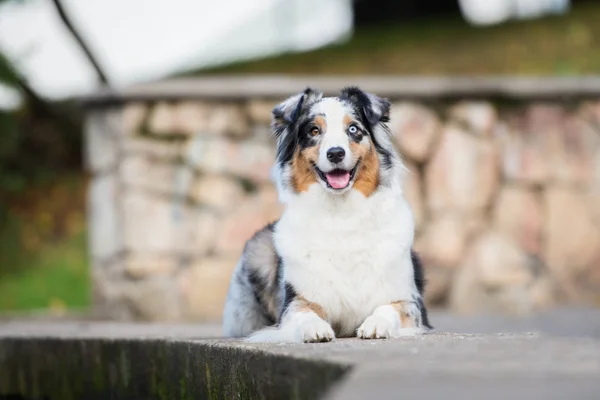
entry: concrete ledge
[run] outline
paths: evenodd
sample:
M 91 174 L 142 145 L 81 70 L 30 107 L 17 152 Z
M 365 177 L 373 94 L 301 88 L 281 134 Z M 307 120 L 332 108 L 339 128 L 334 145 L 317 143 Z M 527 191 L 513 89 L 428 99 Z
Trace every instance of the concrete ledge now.
M 126 399 L 133 400 L 158 399 L 162 400 L 181 399 L 313 399 L 322 394 L 333 382 L 344 374 L 348 367 L 319 360 L 290 359 L 284 355 L 267 353 L 253 349 L 241 349 L 216 342 L 185 340 L 145 339 L 121 339 L 7 338 L 0 341 L 0 351 L 3 367 L 0 376 L 0 386 L 4 395 L 16 394 L 32 399 Z
M 396 99 L 411 99 L 498 98 L 519 100 L 532 99 L 554 99 L 562 97 L 595 98 L 600 97 L 600 76 L 564 78 L 523 77 L 410 77 L 388 76 L 296 76 L 274 75 L 245 75 L 243 76 L 215 76 L 192 78 L 181 78 L 134 86 L 118 90 L 114 89 L 103 89 L 94 94 L 80 99 L 86 106 L 116 104 L 128 101 L 178 100 L 185 99 L 225 99 L 229 100 L 253 98 L 283 98 L 300 91 L 309 86 L 318 88 L 329 94 L 336 94 L 344 86 L 357 85 L 365 90 Z
M 473 334 L 439 333 L 419 337 L 383 341 L 337 340 L 328 344 L 253 344 L 214 338 L 219 332 L 218 326 L 97 323 L 72 323 L 14 322 L 0 327 L 0 397 L 12 394 L 31 399 L 234 399 L 364 399 L 368 398 L 389 399 L 484 398 L 488 399 L 529 398 L 557 399 L 561 398 L 596 399 L 600 388 L 600 337 L 553 337 L 543 334 Z

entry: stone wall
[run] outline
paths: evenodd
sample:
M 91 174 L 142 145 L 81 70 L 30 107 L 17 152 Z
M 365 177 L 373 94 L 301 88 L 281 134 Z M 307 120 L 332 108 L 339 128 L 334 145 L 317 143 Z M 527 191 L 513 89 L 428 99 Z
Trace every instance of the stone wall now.
M 567 86 L 570 96 L 546 91 L 523 94 L 520 90 L 499 95 L 497 90 L 430 89 L 420 94 L 399 82 L 382 85 L 367 81 L 362 86 L 392 100 L 391 129 L 409 170 L 406 191 L 417 221 L 416 249 L 422 254 L 429 283 L 427 300 L 431 305 L 446 306 L 458 312 L 490 311 L 520 313 L 570 301 L 600 305 L 600 99 Z M 219 319 L 230 276 L 246 240 L 259 228 L 282 212 L 268 174 L 274 159 L 274 144 L 269 132 L 270 112 L 274 104 L 303 87 L 303 81 L 275 89 L 229 88 L 224 81 L 221 93 L 213 81 L 207 79 L 195 93 L 179 81 L 169 89 L 157 85 L 148 90 L 105 94 L 89 99 L 86 135 L 88 167 L 92 175 L 89 200 L 90 251 L 96 304 L 114 317 L 153 320 Z M 335 80 L 319 82 L 316 87 L 330 86 L 332 91 L 344 85 Z

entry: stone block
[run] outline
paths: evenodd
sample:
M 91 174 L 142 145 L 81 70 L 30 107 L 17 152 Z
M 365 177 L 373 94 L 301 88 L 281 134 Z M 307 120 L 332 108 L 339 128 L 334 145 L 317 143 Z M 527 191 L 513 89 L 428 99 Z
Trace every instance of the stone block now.
M 248 136 L 250 133 L 248 117 L 243 108 L 237 104 L 225 104 L 221 103 L 213 109 L 209 122 L 208 131 L 224 135 L 238 139 L 242 139 Z
M 164 322 L 180 321 L 184 315 L 182 304 L 181 294 L 178 289 L 178 286 L 174 279 L 170 279 L 163 277 L 157 277 L 143 280 L 116 282 L 114 289 L 119 299 L 119 303 L 124 305 L 131 315 L 133 319 L 143 321 Z
M 150 111 L 147 127 L 150 133 L 157 135 L 168 135 L 179 134 L 182 132 L 177 132 L 177 117 L 175 113 L 175 107 L 173 104 L 166 102 L 160 102 L 155 104 Z
M 200 207 L 193 207 L 180 200 L 172 199 L 167 199 L 136 190 L 129 189 L 124 192 L 122 202 L 125 244 L 128 250 L 142 253 L 157 254 L 175 254 L 202 255 L 207 253 L 213 246 L 217 224 L 217 219 L 212 213 Z
M 423 162 L 427 160 L 433 148 L 433 146 L 440 132 L 440 123 L 437 117 L 432 111 L 425 107 L 410 103 L 397 103 L 392 106 L 390 113 L 390 121 L 389 126 L 400 148 L 402 155 L 416 162 Z
M 180 194 L 186 195 L 190 191 L 192 170 L 188 166 L 160 161 L 146 156 L 136 155 L 125 156 L 119 166 L 119 177 L 124 185 L 136 188 L 154 191 L 165 195 Z
M 588 207 L 595 221 L 596 226 L 600 227 L 600 148 L 593 157 L 592 176 L 590 184 L 587 188 L 587 192 L 586 194 Z M 600 138 L 600 130 L 598 134 Z M 600 121 L 600 114 L 599 119 Z
M 592 213 L 587 206 L 585 195 L 573 189 L 558 187 L 553 187 L 548 189 L 545 195 L 545 218 L 546 222 L 544 235 L 546 240 L 545 255 L 546 262 L 554 280 L 560 287 L 564 295 L 571 300 L 597 302 L 600 298 L 600 228 L 594 222 Z
M 552 144 L 551 153 L 549 154 L 551 175 L 554 181 L 584 185 L 589 185 L 593 182 L 596 165 L 600 152 L 600 135 L 594 130 L 590 124 L 578 118 L 570 117 L 566 119 L 564 125 Z M 552 135 L 548 139 L 553 139 Z
M 124 270 L 128 277 L 134 279 L 146 279 L 154 277 L 166 277 L 174 274 L 174 273 L 181 263 L 181 260 L 179 256 L 171 254 L 154 254 L 146 252 L 129 252 L 122 261 Z
M 557 147 L 556 143 L 562 129 L 566 115 L 563 109 L 559 106 L 551 104 L 535 104 L 528 107 L 523 114 L 515 113 L 509 117 L 507 131 L 499 138 L 503 151 L 502 163 L 504 176 L 509 180 L 530 184 L 543 184 L 551 178 L 551 159 L 552 147 Z
M 415 220 L 415 227 L 417 231 L 422 227 L 424 220 L 424 203 L 423 199 L 421 174 L 419 170 L 415 165 L 405 161 L 405 165 L 408 170 L 405 175 L 404 188 L 404 195 L 410 206 Z
M 200 177 L 194 184 L 190 194 L 194 201 L 218 211 L 221 213 L 226 213 L 234 210 L 237 206 L 243 202 L 245 195 L 244 189 L 237 179 L 221 175 L 208 174 Z
M 589 123 L 595 128 L 599 135 L 600 133 L 600 101 L 585 101 L 581 106 L 578 114 L 580 118 Z
M 595 158 L 600 150 L 600 137 L 590 124 L 574 114 L 570 115 L 565 112 L 564 108 L 556 105 L 533 105 L 528 108 L 524 114 L 511 117 L 508 131 L 498 138 L 503 150 L 502 162 L 504 175 L 509 180 L 530 184 L 541 184 L 551 181 L 555 181 L 567 183 L 588 184 L 592 178 Z
M 493 215 L 493 225 L 495 230 L 502 233 L 516 242 L 522 250 L 529 254 L 541 256 L 542 248 L 542 236 L 544 224 L 543 212 L 539 196 L 533 191 L 524 187 L 508 186 L 504 186 L 500 191 L 494 206 Z
M 599 183 L 594 184 L 594 186 L 589 189 L 586 197 L 587 203 L 587 207 L 590 212 L 593 219 L 596 225 L 600 227 L 600 180 Z
M 183 271 L 178 278 L 179 291 L 182 295 L 186 317 L 193 319 L 218 320 L 221 319 L 230 280 L 234 269 L 237 262 L 237 258 L 231 257 L 208 257 L 195 262 L 192 266 Z
M 131 320 L 161 322 L 181 321 L 184 316 L 183 304 L 178 284 L 173 278 L 162 275 L 150 276 L 146 279 L 126 280 L 122 278 L 110 277 L 103 268 L 92 270 L 94 303 L 97 312 L 113 320 Z
M 483 101 L 479 102 L 473 101 L 463 101 L 450 108 L 449 113 L 451 119 L 468 129 L 471 132 L 479 135 L 490 136 L 494 129 L 498 120 L 498 116 L 495 108 L 492 104 Z
M 272 112 L 273 108 L 277 105 L 277 101 L 267 100 L 263 100 L 257 99 L 255 100 L 250 100 L 247 105 L 247 112 L 252 122 L 255 123 L 268 126 L 271 124 L 272 116 Z
M 98 268 L 94 267 L 91 271 L 92 287 L 92 294 L 93 310 L 94 314 L 113 320 L 124 321 L 133 319 L 131 312 L 124 304 L 120 295 L 119 284 L 121 276 L 116 277 L 111 277 L 106 268 Z
M 278 193 L 274 185 L 270 183 L 266 183 L 259 186 L 255 192 L 254 197 L 268 208 L 267 216 L 270 218 L 278 218 L 280 215 L 283 209 L 279 201 Z
M 508 128 L 499 137 L 499 141 L 502 155 L 501 159 L 502 171 L 504 177 L 510 182 L 515 182 L 534 185 L 539 185 L 544 184 L 548 181 L 550 173 L 548 164 L 547 153 L 543 147 L 543 140 L 538 137 Z
M 429 306 L 441 306 L 446 307 L 447 300 L 451 285 L 456 271 L 452 269 L 442 268 L 428 264 L 424 264 L 424 271 L 426 280 L 425 303 Z
M 425 264 L 442 268 L 451 269 L 457 268 L 463 260 L 465 255 L 469 239 L 477 232 L 483 228 L 484 224 L 483 219 L 477 216 L 467 216 L 454 213 L 445 213 L 435 217 L 427 223 L 415 244 L 415 247 L 423 259 Z
M 124 105 L 123 108 L 122 124 L 121 124 L 123 132 L 125 136 L 134 136 L 139 134 L 143 128 L 143 124 L 147 116 L 148 112 L 148 104 L 141 102 L 131 102 Z
M 124 247 L 124 240 L 122 234 L 123 221 L 120 206 L 121 199 L 119 186 L 115 174 L 95 176 L 90 183 L 88 198 L 89 243 L 91 256 L 95 260 L 102 261 L 113 257 L 119 253 Z
M 267 143 L 272 146 L 275 146 L 276 141 L 274 136 L 269 125 L 254 124 L 250 128 L 250 135 L 249 139 L 254 141 L 258 141 Z
M 147 136 L 138 135 L 125 137 L 122 142 L 122 150 L 125 155 L 141 155 L 155 160 L 159 160 L 167 162 L 176 162 L 181 161 L 182 155 L 182 143 L 178 141 L 169 141 L 157 140 Z
M 209 102 L 193 101 L 184 101 L 172 106 L 172 110 L 171 131 L 177 133 L 188 135 L 192 135 L 201 132 L 207 134 L 217 134 L 221 132 L 212 132 L 209 128 L 211 116 L 214 107 Z
M 536 265 L 536 261 L 527 256 L 518 246 L 515 242 L 492 230 L 478 237 L 471 247 L 465 258 L 464 262 L 455 277 L 450 294 L 450 307 L 455 313 L 468 314 L 488 312 L 497 312 L 509 314 L 526 314 L 538 309 L 546 307 L 553 301 L 552 287 L 549 283 L 548 278 Z
M 275 144 L 269 144 L 259 141 L 233 141 L 226 138 L 218 137 L 209 138 L 203 135 L 196 135 L 188 145 L 185 151 L 186 161 L 203 173 L 229 174 L 259 182 L 270 182 L 270 172 L 275 160 Z
M 181 135 L 188 136 L 196 134 L 209 135 L 224 135 L 237 138 L 243 138 L 249 134 L 248 117 L 240 105 L 233 103 L 220 103 L 183 101 L 176 103 L 161 102 L 155 105 L 150 115 L 148 127 L 151 134 L 164 135 Z
M 480 139 L 466 133 L 455 126 L 450 125 L 445 127 L 437 148 L 426 168 L 425 178 L 428 208 L 431 212 L 436 213 L 446 210 L 454 210 L 466 213 L 478 212 L 488 207 L 499 183 L 498 162 L 497 152 L 491 141 Z
M 248 198 L 233 212 L 226 217 L 220 225 L 215 247 L 217 252 L 223 254 L 240 254 L 247 240 L 251 238 L 255 232 L 262 228 L 267 224 L 274 221 L 280 217 L 282 211 L 282 207 L 277 201 L 277 196 L 275 190 L 271 187 L 267 187 L 257 194 Z
M 435 217 L 425 225 L 415 241 L 414 247 L 421 257 L 424 266 L 427 283 L 426 298 L 427 303 L 439 305 L 446 300 L 455 274 L 464 259 L 467 247 L 473 236 L 484 229 L 485 223 L 482 216 L 476 215 L 464 215 L 449 213 L 445 213 Z
M 121 112 L 114 110 L 101 110 L 91 112 L 86 116 L 84 129 L 85 135 L 85 149 L 84 153 L 86 168 L 90 171 L 94 173 L 106 172 L 115 168 L 118 162 L 119 150 L 119 142 L 121 134 Z

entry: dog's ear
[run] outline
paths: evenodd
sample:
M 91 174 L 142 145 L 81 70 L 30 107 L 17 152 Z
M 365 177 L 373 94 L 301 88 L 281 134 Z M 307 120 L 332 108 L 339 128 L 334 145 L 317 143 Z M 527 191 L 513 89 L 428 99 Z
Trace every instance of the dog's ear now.
M 357 87 L 353 86 L 342 89 L 340 97 L 349 101 L 361 110 L 362 114 L 369 124 L 373 127 L 380 123 L 385 123 L 389 121 L 390 103 L 387 99 L 376 96 L 376 95 L 364 92 Z
M 322 97 L 322 93 L 309 87 L 303 92 L 292 96 L 274 108 L 272 112 L 273 116 L 272 123 L 272 131 L 277 140 L 277 159 L 279 164 L 284 164 L 289 161 L 292 157 L 296 148 L 298 139 L 296 134 L 293 131 L 293 127 L 296 123 L 301 115 L 304 109 L 320 99 Z
M 296 123 L 304 108 L 321 99 L 322 93 L 319 91 L 309 87 L 305 91 L 290 97 L 275 107 L 272 112 L 273 117 L 272 126 L 275 136 L 279 138 L 286 128 Z

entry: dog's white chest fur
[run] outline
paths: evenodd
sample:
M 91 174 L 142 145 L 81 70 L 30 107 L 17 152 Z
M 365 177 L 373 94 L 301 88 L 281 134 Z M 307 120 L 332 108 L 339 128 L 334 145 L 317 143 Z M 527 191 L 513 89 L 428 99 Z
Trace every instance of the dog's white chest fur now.
M 416 290 L 410 251 L 413 241 L 414 224 L 411 211 L 399 190 L 382 188 L 367 198 L 353 189 L 343 197 L 329 195 L 317 185 L 313 185 L 309 190 L 289 200 L 285 211 L 276 228 L 274 236 L 275 246 L 283 261 L 284 268 L 283 277 L 307 300 L 319 304 L 327 314 L 326 320 L 339 330 L 338 335 L 353 335 L 356 329 L 378 306 L 392 302 L 411 299 Z

